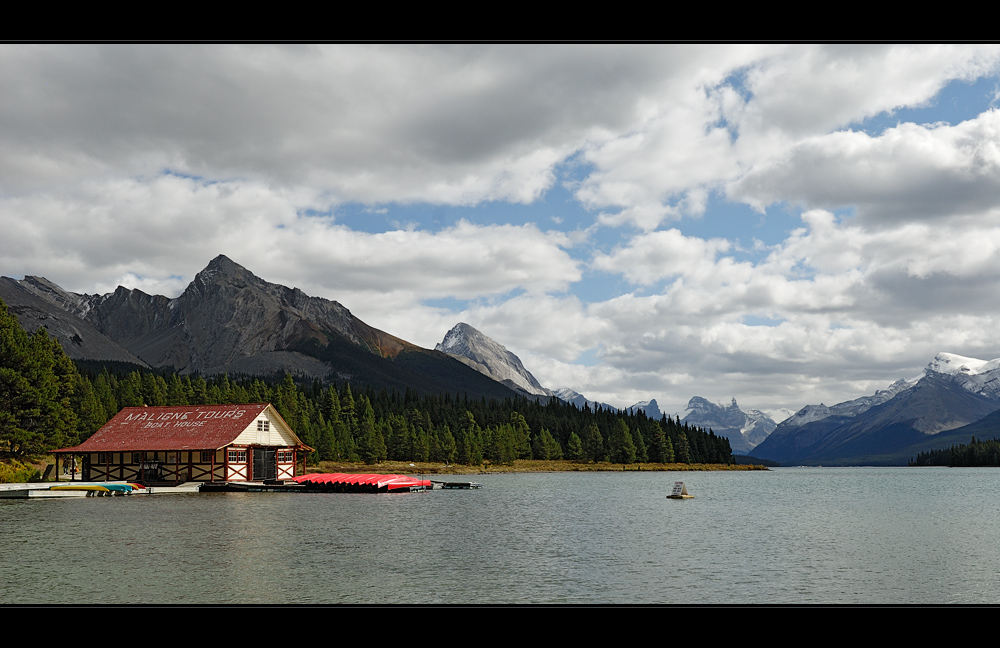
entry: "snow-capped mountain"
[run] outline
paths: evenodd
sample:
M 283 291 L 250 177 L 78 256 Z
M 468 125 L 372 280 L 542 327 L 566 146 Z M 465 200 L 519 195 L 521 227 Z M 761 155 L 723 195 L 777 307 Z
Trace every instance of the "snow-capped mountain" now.
M 497 342 L 466 323 L 459 323 L 446 334 L 442 342 L 436 345 L 435 350 L 447 353 L 483 374 L 517 391 L 534 396 L 551 396 L 555 393 L 541 386 L 531 373 L 526 370 L 519 358 Z
M 925 370 L 923 375 L 934 373 L 951 376 L 960 385 L 971 392 L 994 398 L 1000 399 L 1000 359 L 985 361 L 949 353 L 938 353 Z
M 766 438 L 778 425 L 765 413 L 757 409 L 742 410 L 734 397 L 728 406 L 712 403 L 706 399 L 695 396 L 689 400 L 684 417 L 681 421 L 707 429 L 711 429 L 715 434 L 727 437 L 734 452 L 741 454 L 748 453 Z
M 898 380 L 883 390 L 877 390 L 873 395 L 865 396 L 829 407 L 822 403 L 818 405 L 807 405 L 783 421 L 782 425 L 786 427 L 796 427 L 833 416 L 839 416 L 854 417 L 865 412 L 875 406 L 887 402 L 901 392 L 912 388 L 924 374 L 916 378 Z
M 931 375 L 938 375 L 948 377 L 966 390 L 989 398 L 1000 399 L 1000 359 L 986 361 L 943 352 L 937 354 L 920 374 L 913 378 L 897 380 L 885 389 L 876 391 L 873 395 L 865 396 L 829 407 L 823 404 L 806 406 L 782 422 L 783 427 L 796 427 L 832 416 L 856 417 L 874 407 L 892 399 L 902 392 L 912 389 L 921 380 Z
M 829 407 L 823 404 L 806 406 L 780 424 L 768 438 L 755 449 L 755 455 L 785 463 L 870 463 L 874 461 L 885 463 L 904 463 L 907 447 L 925 443 L 928 437 L 975 422 L 1000 408 L 1000 359 L 987 361 L 939 352 L 916 378 L 898 380 L 887 388 L 866 396 Z

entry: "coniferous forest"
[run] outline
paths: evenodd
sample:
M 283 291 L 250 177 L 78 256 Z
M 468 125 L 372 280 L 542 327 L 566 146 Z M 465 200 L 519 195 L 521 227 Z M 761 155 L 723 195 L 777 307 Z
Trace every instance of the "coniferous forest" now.
M 940 466 L 963 467 L 992 466 L 1000 466 L 1000 439 L 982 441 L 972 437 L 970 444 L 958 444 L 947 448 L 922 452 L 909 462 L 908 466 Z
M 345 382 L 296 381 L 290 374 L 280 378 L 181 375 L 105 363 L 74 363 L 64 354 L 58 342 L 41 329 L 29 337 L 0 300 L 0 456 L 18 459 L 81 443 L 124 407 L 271 402 L 303 442 L 316 449 L 310 460 L 360 461 L 371 464 L 386 460 L 425 461 L 479 465 L 484 463 L 507 464 L 517 459 L 561 459 L 623 463 L 732 463 L 729 440 L 665 416 L 656 421 L 642 413 L 582 408 L 553 399 L 547 403 L 520 397 L 501 400 L 471 399 L 462 394 L 418 395 L 412 392 L 378 391 Z

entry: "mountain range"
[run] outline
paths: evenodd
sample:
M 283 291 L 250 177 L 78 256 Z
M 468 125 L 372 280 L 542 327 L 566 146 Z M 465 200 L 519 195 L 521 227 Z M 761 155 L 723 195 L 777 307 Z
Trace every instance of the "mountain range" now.
M 591 399 L 569 388 L 561 388 L 554 390 L 555 395 L 562 400 L 575 405 L 580 408 L 587 407 L 593 410 L 599 407 L 606 410 L 618 410 L 612 405 Z
M 568 388 L 555 391 L 545 388 L 507 348 L 464 322 L 452 328 L 434 350 L 428 350 L 365 324 L 338 302 L 306 295 L 300 290 L 265 281 L 222 254 L 211 261 L 176 299 L 119 286 L 114 292 L 100 295 L 71 293 L 43 277 L 27 276 L 20 280 L 0 276 L 0 297 L 29 333 L 44 326 L 74 360 L 100 364 L 109 362 L 188 373 L 266 376 L 286 373 L 323 379 L 350 380 L 380 388 L 503 398 L 517 394 L 611 407 L 590 401 Z
M 874 464 L 903 465 L 919 451 L 968 442 L 973 433 L 964 430 L 1000 409 L 1000 359 L 988 361 L 940 352 L 916 378 L 898 381 L 870 396 L 866 396 L 829 407 L 823 404 L 806 406 L 784 421 L 754 450 L 754 455 L 786 464 L 823 465 Z M 980 425 L 974 428 L 977 435 L 997 435 L 1000 428 Z
M 554 397 L 578 407 L 600 408 L 608 410 L 620 409 L 609 404 L 592 400 L 569 388 L 550 389 L 543 386 L 523 365 L 519 357 L 495 340 L 468 324 L 460 322 L 448 332 L 442 342 L 436 345 L 435 350 L 446 353 L 517 392 L 528 397 Z M 642 410 L 651 418 L 659 419 L 661 415 L 655 400 L 638 403 L 627 409 Z
M 614 408 L 567 389 L 552 390 L 541 385 L 514 353 L 466 323 L 458 323 L 432 351 L 365 324 L 337 301 L 308 296 L 300 290 L 267 282 L 221 254 L 210 262 L 176 299 L 121 287 L 102 296 L 69 292 L 43 277 L 0 278 L 0 297 L 29 333 L 43 325 L 75 360 L 195 373 L 262 376 L 289 373 L 325 380 L 346 380 L 380 389 L 504 399 L 516 395 L 540 398 L 556 397 L 579 406 Z M 833 405 L 807 405 L 777 425 L 765 412 L 741 409 L 734 398 L 729 405 L 715 404 L 696 396 L 689 400 L 683 421 L 728 437 L 734 451 L 788 464 L 903 464 L 918 452 L 968 441 L 968 437 L 1000 434 L 1000 415 L 986 418 L 1000 409 L 1000 359 L 987 361 L 941 352 L 915 378 L 900 380 L 873 394 Z M 631 406 L 657 420 L 663 415 L 655 399 Z
M 778 426 L 768 414 L 756 409 L 742 410 L 734 397 L 728 406 L 712 403 L 704 398 L 695 396 L 689 400 L 683 422 L 707 429 L 711 429 L 715 434 L 727 437 L 734 453 L 741 454 L 748 454 L 759 444 Z
M 516 393 L 442 352 L 425 349 L 367 325 L 338 302 L 306 295 L 300 290 L 266 282 L 222 254 L 211 261 L 175 299 L 118 286 L 114 292 L 102 295 L 74 294 L 41 277 L 27 276 L 22 280 L 0 277 L 0 296 L 28 332 L 44 325 L 73 359 L 125 363 L 183 373 L 265 375 L 289 373 L 321 379 L 350 380 L 373 387 L 431 393 L 465 394 L 471 397 L 506 398 Z

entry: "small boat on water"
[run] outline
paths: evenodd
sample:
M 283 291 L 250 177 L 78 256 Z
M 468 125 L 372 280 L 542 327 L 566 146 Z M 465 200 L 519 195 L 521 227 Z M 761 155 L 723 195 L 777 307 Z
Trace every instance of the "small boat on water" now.
M 671 494 L 666 496 L 669 499 L 687 499 L 695 497 L 689 494 L 683 481 L 676 481 L 674 484 L 673 490 Z
M 91 493 L 95 496 L 122 495 L 130 495 L 137 486 L 129 483 L 105 483 L 101 484 L 76 484 L 56 485 L 49 488 L 50 491 L 83 491 Z

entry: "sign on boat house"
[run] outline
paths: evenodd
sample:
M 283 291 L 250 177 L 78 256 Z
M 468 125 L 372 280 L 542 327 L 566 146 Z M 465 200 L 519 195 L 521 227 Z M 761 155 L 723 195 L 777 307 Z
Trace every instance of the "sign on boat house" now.
M 297 462 L 301 460 L 304 473 L 306 454 L 314 449 L 302 443 L 271 404 L 245 404 L 240 405 L 212 405 L 177 407 L 132 407 L 124 409 L 80 445 L 54 451 L 58 462 L 61 455 L 66 462 L 74 455 L 82 466 L 82 479 L 88 481 L 144 481 L 148 482 L 229 481 L 256 481 L 276 479 L 293 479 Z

